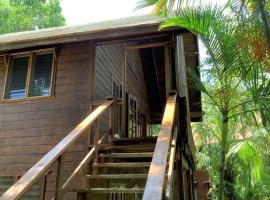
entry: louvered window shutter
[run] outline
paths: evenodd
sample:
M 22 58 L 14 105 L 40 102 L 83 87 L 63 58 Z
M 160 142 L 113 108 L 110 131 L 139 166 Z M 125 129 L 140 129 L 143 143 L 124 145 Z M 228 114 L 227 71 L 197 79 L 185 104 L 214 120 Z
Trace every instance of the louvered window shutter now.
M 28 69 L 29 58 L 28 56 L 26 57 L 12 57 L 11 59 L 11 63 L 9 68 L 6 92 L 5 97 L 7 99 L 14 99 L 25 98 L 26 88 L 27 73 Z

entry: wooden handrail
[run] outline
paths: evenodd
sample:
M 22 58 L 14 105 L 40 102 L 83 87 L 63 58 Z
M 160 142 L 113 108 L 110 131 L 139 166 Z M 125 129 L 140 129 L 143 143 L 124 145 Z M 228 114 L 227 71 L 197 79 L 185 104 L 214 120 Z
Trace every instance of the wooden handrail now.
M 83 134 L 86 129 L 90 127 L 100 115 L 106 111 L 115 101 L 112 99 L 107 99 L 103 104 L 99 106 L 90 114 L 64 138 L 51 150 L 40 160 L 24 175 L 11 187 L 0 197 L 0 200 L 17 200 L 21 198 L 31 187 L 37 181 L 49 170 L 52 166 L 63 154 L 71 145 L 75 143 L 78 138 Z
M 167 101 L 165 110 L 160 130 L 152 160 L 150 167 L 146 184 L 143 196 L 143 200 L 162 200 L 163 193 L 165 180 L 166 170 L 168 158 L 168 152 L 171 144 L 172 132 L 174 124 L 175 113 L 176 109 L 176 94 L 169 96 Z

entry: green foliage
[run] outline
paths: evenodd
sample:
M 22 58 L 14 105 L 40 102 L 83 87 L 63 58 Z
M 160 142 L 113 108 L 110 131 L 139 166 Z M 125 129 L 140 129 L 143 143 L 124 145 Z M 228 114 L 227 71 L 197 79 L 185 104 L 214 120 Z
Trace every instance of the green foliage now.
M 270 143 L 270 121 L 269 102 L 270 96 L 269 61 L 270 53 L 268 32 L 269 26 L 269 19 L 263 18 L 265 12 L 269 12 L 270 5 L 269 1 L 255 0 L 231 0 L 223 7 L 215 5 L 193 4 L 189 1 L 173 0 L 156 0 L 149 4 L 150 0 L 141 0 L 141 6 L 145 1 L 145 6 L 155 6 L 154 13 L 166 18 L 160 29 L 172 26 L 177 26 L 187 29 L 198 36 L 207 52 L 208 57 L 201 67 L 202 81 L 194 71 L 189 71 L 189 75 L 197 89 L 204 93 L 203 98 L 204 122 L 193 125 L 193 129 L 197 143 L 197 167 L 209 169 L 211 174 L 212 189 L 215 199 L 260 199 L 264 200 L 269 199 L 270 169 L 269 149 Z
M 211 173 L 212 189 L 215 199 L 246 199 L 251 200 L 260 199 L 264 200 L 269 199 L 270 169 L 270 133 L 270 103 L 270 34 L 269 21 L 270 1 L 256 0 L 229 0 L 224 7 L 204 4 L 199 1 L 195 4 L 187 0 L 141 0 L 137 7 L 155 6 L 153 13 L 166 18 L 160 29 L 172 26 L 177 26 L 187 29 L 198 36 L 207 52 L 208 57 L 206 62 L 201 65 L 202 81 L 194 71 L 189 71 L 189 75 L 197 89 L 204 93 L 203 98 L 204 122 L 193 125 L 197 146 L 197 167 L 209 169 Z
M 0 0 L 0 34 L 23 31 L 40 29 L 65 25 L 65 20 L 61 13 L 61 8 L 59 0 Z
M 152 124 L 150 127 L 150 131 L 152 136 L 158 136 L 160 132 L 160 124 Z
M 187 0 L 139 0 L 136 6 L 135 10 L 147 7 L 154 6 L 152 13 L 158 15 L 162 17 L 167 17 L 176 10 L 179 10 L 182 6 L 182 5 L 186 3 L 194 0 L 185 1 Z

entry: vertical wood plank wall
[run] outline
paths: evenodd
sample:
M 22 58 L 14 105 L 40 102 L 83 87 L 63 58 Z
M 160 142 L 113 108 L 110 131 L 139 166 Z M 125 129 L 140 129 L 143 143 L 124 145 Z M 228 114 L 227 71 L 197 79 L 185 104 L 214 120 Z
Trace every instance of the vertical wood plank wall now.
M 96 48 L 96 71 L 95 88 L 95 92 L 94 99 L 97 100 L 103 99 L 108 96 L 112 96 L 112 79 L 116 79 L 120 85 L 122 81 L 121 76 L 121 69 L 124 64 L 124 51 L 125 51 L 123 43 L 113 43 L 115 44 L 98 45 Z M 136 98 L 137 105 L 145 114 L 149 114 L 149 108 L 146 89 L 142 67 L 138 50 L 134 51 L 127 51 L 127 70 L 126 89 L 132 96 Z M 105 115 L 102 121 L 103 126 L 106 126 L 107 122 Z
M 63 45 L 59 50 L 59 54 L 57 64 L 57 68 L 55 88 L 55 98 L 29 101 L 14 102 L 8 103 L 0 102 L 0 176 L 21 176 L 35 163 L 44 155 L 85 117 L 89 112 L 89 103 L 91 95 L 91 86 L 92 88 L 91 73 L 92 69 L 91 62 L 93 51 L 91 51 L 89 42 Z M 85 154 L 87 148 L 85 143 L 86 139 L 82 138 L 74 145 L 73 145 L 65 157 L 66 165 L 65 163 L 66 174 L 70 172 L 81 160 Z M 47 178 L 45 199 L 50 199 L 50 196 L 55 186 L 55 173 L 54 169 Z M 0 57 L 0 93 L 2 96 L 4 81 L 6 70 L 4 63 L 3 57 Z M 68 195 L 71 199 L 75 199 L 73 195 Z
M 142 66 L 139 50 L 128 50 L 127 53 L 127 61 L 128 65 L 127 70 L 127 89 L 130 94 L 136 98 L 137 104 L 142 111 L 147 115 L 149 114 L 150 110 L 149 111 L 148 98 L 146 88 L 144 80 L 144 76 Z

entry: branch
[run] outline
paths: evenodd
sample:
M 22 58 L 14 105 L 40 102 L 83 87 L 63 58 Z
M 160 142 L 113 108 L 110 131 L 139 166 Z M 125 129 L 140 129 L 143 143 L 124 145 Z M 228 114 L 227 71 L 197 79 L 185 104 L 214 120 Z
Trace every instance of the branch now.
M 227 119 L 230 119 L 239 115 L 251 112 L 260 111 L 258 109 L 254 109 L 252 110 L 245 111 L 238 113 L 237 113 L 228 117 Z
M 254 99 L 246 101 L 236 105 L 231 108 L 228 109 L 228 111 L 230 111 L 234 109 L 247 103 L 253 102 L 254 101 L 254 102 L 257 101 L 266 100 L 270 100 L 270 98 L 262 98 L 260 99 L 256 99 L 255 101 Z

